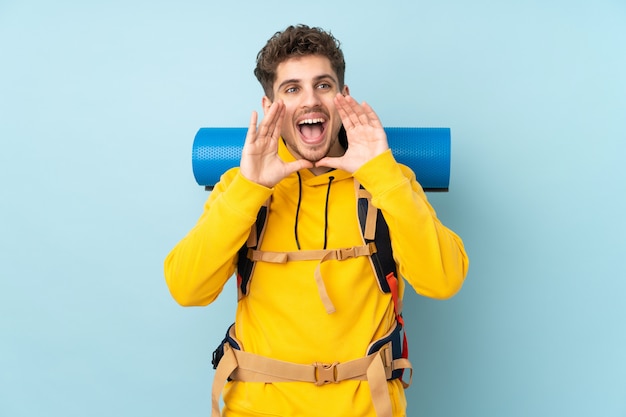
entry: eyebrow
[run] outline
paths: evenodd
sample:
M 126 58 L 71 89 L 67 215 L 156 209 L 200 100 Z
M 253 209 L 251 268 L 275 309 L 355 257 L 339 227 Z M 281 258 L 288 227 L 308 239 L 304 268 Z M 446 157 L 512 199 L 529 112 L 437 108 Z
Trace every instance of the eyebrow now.
M 324 79 L 328 79 L 332 80 L 335 84 L 338 84 L 338 80 L 330 74 L 323 74 L 315 77 L 313 81 L 318 82 Z M 301 83 L 302 80 L 298 79 L 288 79 L 279 84 L 277 88 L 278 90 L 282 89 L 283 86 L 290 84 L 297 84 Z

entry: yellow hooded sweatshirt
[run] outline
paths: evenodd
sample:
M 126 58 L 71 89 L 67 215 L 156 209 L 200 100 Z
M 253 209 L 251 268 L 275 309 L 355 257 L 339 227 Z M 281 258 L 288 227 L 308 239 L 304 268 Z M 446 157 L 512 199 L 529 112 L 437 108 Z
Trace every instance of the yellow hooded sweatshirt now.
M 365 164 L 353 174 L 338 170 L 315 176 L 307 169 L 291 175 L 270 189 L 249 181 L 235 168 L 226 172 L 209 196 L 197 225 L 178 243 L 165 259 L 165 278 L 174 299 L 183 306 L 204 306 L 215 300 L 236 270 L 238 250 L 245 244 L 260 207 L 270 198 L 267 223 L 260 250 L 268 251 L 288 251 L 322 249 L 325 243 L 328 250 L 364 245 L 359 223 L 354 185 L 355 179 L 371 193 L 373 205 L 381 210 L 388 226 L 400 281 L 400 298 L 404 291 L 404 279 L 422 296 L 440 299 L 450 298 L 461 288 L 468 269 L 468 259 L 460 238 L 440 223 L 412 171 L 396 162 L 390 149 Z M 323 262 L 321 271 L 327 293 L 337 311 L 328 315 L 320 298 L 314 276 L 319 261 L 296 261 L 283 264 L 257 262 L 248 294 L 238 302 L 235 320 L 235 334 L 247 352 L 285 361 L 303 364 L 344 362 L 364 357 L 370 343 L 386 334 L 396 324 L 392 295 L 381 292 L 368 257 L 362 256 L 340 261 Z M 317 417 L 376 416 L 367 381 L 348 380 L 320 386 L 307 382 L 285 382 L 269 383 L 229 381 L 224 390 L 224 416 L 306 416 Z M 394 416 L 405 416 L 406 402 L 401 383 L 398 379 L 387 381 Z M 279 155 L 285 161 L 295 160 L 280 140 Z

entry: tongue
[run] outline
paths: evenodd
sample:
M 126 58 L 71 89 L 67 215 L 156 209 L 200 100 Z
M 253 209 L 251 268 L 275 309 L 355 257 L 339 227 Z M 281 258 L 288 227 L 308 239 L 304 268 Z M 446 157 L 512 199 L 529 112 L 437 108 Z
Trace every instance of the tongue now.
M 320 124 L 306 124 L 301 126 L 301 132 L 305 139 L 310 140 L 312 140 L 318 137 L 322 134 L 322 125 Z

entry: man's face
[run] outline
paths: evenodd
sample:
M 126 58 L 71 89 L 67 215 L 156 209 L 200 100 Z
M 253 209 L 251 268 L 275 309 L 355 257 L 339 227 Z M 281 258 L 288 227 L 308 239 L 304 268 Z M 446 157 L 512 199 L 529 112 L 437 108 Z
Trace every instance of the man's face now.
M 337 75 L 332 68 L 328 58 L 316 55 L 290 58 L 277 65 L 276 78 L 273 86 L 274 100 L 281 99 L 285 105 L 285 114 L 281 131 L 282 136 L 290 152 L 298 159 L 304 159 L 314 162 L 326 156 L 340 156 L 345 152 L 338 140 L 338 134 L 342 123 L 333 101 L 334 97 L 340 92 Z M 266 113 L 272 102 L 268 97 L 263 97 L 263 106 Z M 347 95 L 348 89 L 345 85 L 341 92 Z

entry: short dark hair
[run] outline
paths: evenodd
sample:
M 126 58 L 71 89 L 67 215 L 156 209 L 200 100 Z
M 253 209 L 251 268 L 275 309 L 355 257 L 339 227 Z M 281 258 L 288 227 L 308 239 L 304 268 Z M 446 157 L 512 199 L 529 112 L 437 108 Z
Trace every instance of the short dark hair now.
M 339 88 L 342 89 L 344 85 L 345 63 L 343 52 L 340 47 L 340 43 L 331 33 L 316 27 L 312 28 L 306 25 L 290 26 L 281 32 L 276 32 L 267 42 L 257 55 L 257 64 L 254 73 L 261 85 L 266 96 L 273 100 L 273 85 L 276 79 L 276 72 L 277 66 L 288 58 L 311 55 L 318 55 L 327 57 L 338 78 Z

